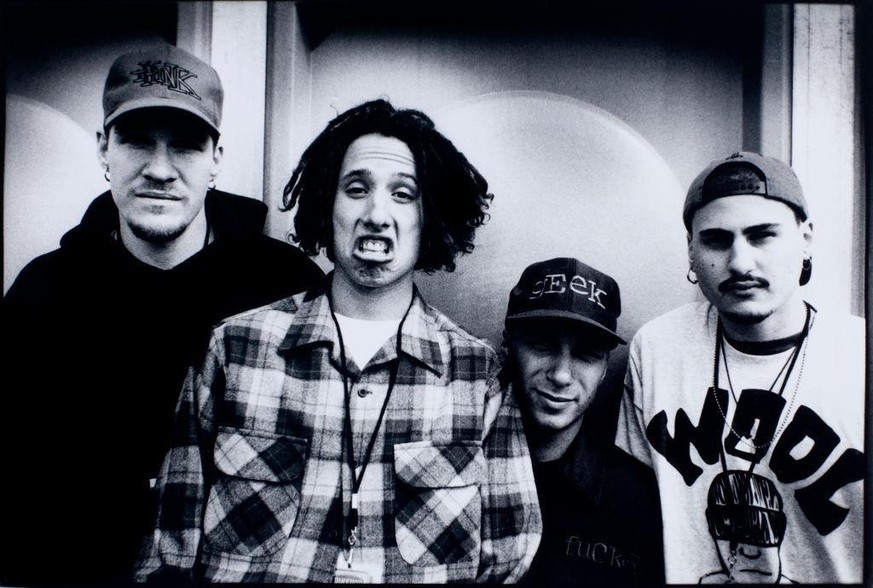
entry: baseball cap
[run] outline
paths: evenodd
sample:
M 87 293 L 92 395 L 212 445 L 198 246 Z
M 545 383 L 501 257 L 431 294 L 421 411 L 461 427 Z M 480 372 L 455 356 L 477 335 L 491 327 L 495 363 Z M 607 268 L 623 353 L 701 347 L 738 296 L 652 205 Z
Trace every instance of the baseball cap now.
M 615 343 L 627 344 L 625 340 L 616 334 L 617 319 L 621 312 L 620 291 L 614 279 L 574 258 L 563 257 L 530 264 L 523 272 L 518 282 L 510 292 L 506 320 L 506 325 L 532 319 L 553 318 L 580 322 L 598 329 Z
M 804 220 L 808 217 L 808 208 L 800 183 L 791 167 L 778 159 L 750 152 L 737 152 L 724 159 L 711 162 L 693 181 L 688 191 L 683 208 L 683 221 L 690 233 L 692 219 L 697 210 L 717 198 L 736 195 L 756 195 L 783 202 L 799 212 Z
M 754 473 L 745 471 L 727 471 L 719 474 L 715 477 L 709 489 L 706 516 L 711 534 L 714 538 L 739 542 L 762 547 L 769 547 L 781 545 L 786 526 L 786 517 L 783 511 L 781 496 L 772 481 Z
M 164 107 L 179 109 L 197 116 L 218 133 L 220 127 L 223 96 L 223 89 L 217 73 L 212 67 L 186 51 L 170 45 L 124 54 L 115 60 L 106 79 L 103 95 L 104 128 L 121 115 L 141 108 Z

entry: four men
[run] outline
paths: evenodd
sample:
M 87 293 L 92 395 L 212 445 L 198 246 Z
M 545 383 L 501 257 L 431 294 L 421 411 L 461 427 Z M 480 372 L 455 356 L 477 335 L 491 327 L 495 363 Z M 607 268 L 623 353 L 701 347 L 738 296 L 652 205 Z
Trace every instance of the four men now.
M 324 249 L 336 268 L 318 288 L 230 318 L 216 328 L 204 363 L 191 371 L 183 389 L 175 438 L 158 482 L 160 506 L 155 529 L 137 573 L 137 579 L 176 577 L 239 582 L 400 582 L 516 581 L 527 569 L 540 540 L 541 523 L 530 459 L 515 398 L 499 387 L 497 353 L 424 302 L 413 282 L 414 270 L 453 269 L 456 255 L 472 251 L 475 229 L 482 224 L 491 199 L 485 180 L 420 111 L 396 109 L 379 99 L 356 107 L 336 117 L 306 150 L 286 189 L 288 208 L 297 205 L 296 238 L 307 253 Z
M 112 65 L 104 91 L 104 130 L 98 133 L 98 155 L 110 185 L 56 250 L 29 263 L 4 299 L 5 371 L 10 382 L 27 382 L 26 390 L 7 395 L 3 436 L 14 481 L 4 485 L 2 508 L 9 543 L 0 570 L 2 583 L 117 582 L 129 577 L 141 538 L 147 536 L 136 579 L 188 578 L 229 581 L 443 582 L 480 580 L 604 584 L 663 583 L 695 583 L 860 582 L 863 558 L 864 320 L 818 310 L 801 296 L 811 271 L 812 224 L 800 184 L 786 163 L 752 153 L 738 153 L 709 165 L 694 181 L 684 202 L 691 280 L 708 301 L 684 306 L 648 323 L 633 337 L 615 445 L 593 436 L 583 418 L 605 375 L 622 305 L 616 281 L 572 257 L 531 264 L 509 296 L 503 371 L 493 350 L 424 302 L 413 283 L 414 271 L 453 270 L 457 255 L 469 253 L 492 198 L 481 175 L 424 114 L 374 100 L 337 116 L 306 150 L 285 191 L 285 209 L 297 208 L 295 241 L 311 256 L 324 250 L 336 269 L 327 277 L 298 249 L 263 236 L 264 204 L 212 189 L 224 155 L 218 143 L 223 92 L 215 70 L 186 52 L 170 46 L 123 56 Z M 156 477 L 160 503 L 156 515 L 150 486 Z M 52 566 L 44 565 L 44 548 L 52 550 Z
M 5 548 L 0 561 L 0 584 L 117 582 L 131 575 L 144 532 L 154 513 L 149 481 L 155 479 L 169 442 L 175 405 L 188 366 L 204 353 L 211 325 L 226 316 L 311 287 L 323 274 L 309 258 L 293 246 L 263 236 L 266 207 L 261 202 L 211 189 L 222 163 L 222 147 L 218 145 L 223 93 L 217 73 L 204 62 L 172 46 L 120 56 L 111 67 L 103 93 L 104 127 L 97 135 L 99 159 L 111 188 L 94 200 L 80 223 L 63 237 L 60 249 L 37 258 L 24 268 L 2 302 L 5 382 L 2 435 L 6 473 L 0 505 Z
M 690 304 L 663 315 L 642 327 L 633 339 L 615 443 L 654 469 L 659 485 L 663 515 L 666 580 L 672 583 L 749 582 L 861 583 L 863 537 L 864 417 L 864 324 L 862 319 L 819 310 L 804 300 L 801 288 L 811 276 L 812 226 L 802 188 L 790 167 L 775 159 L 751 153 L 738 153 L 709 165 L 690 185 L 682 214 L 688 232 L 689 280 L 698 285 L 708 302 Z

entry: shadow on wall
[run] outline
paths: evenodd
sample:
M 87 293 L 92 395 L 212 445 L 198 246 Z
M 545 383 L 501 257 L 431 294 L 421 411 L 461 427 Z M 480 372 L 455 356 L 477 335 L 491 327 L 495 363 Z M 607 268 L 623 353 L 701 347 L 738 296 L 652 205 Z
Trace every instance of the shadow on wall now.
M 56 249 L 63 234 L 78 223 L 91 200 L 98 194 L 108 189 L 96 156 L 97 145 L 94 133 L 86 130 L 69 116 L 43 103 L 17 95 L 6 95 L 6 152 L 3 210 L 4 260 L 4 294 L 24 266 L 35 257 Z
M 458 146 L 489 182 L 489 189 L 495 194 L 489 222 L 477 232 L 475 252 L 460 259 L 455 273 L 418 274 L 417 282 L 426 299 L 475 334 L 500 346 L 509 291 L 527 264 L 558 256 L 574 256 L 614 277 L 621 287 L 622 309 L 618 331 L 628 342 L 643 323 L 662 313 L 694 299 L 697 290 L 686 282 L 687 260 L 685 230 L 680 217 L 685 192 L 662 157 L 638 132 L 608 112 L 582 101 L 557 94 L 524 91 L 487 94 L 433 113 L 438 128 Z M 605 385 L 617 395 L 626 364 L 627 348 L 621 345 L 612 355 Z

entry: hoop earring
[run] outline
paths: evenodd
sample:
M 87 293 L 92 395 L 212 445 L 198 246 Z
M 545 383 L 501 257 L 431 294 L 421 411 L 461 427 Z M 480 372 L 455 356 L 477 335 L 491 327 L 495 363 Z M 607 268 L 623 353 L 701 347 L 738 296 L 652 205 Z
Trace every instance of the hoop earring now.
M 105 169 L 103 174 L 106 181 L 108 182 L 112 181 L 110 179 L 109 170 L 107 169 Z
M 689 268 L 689 269 L 686 275 L 686 280 L 690 283 L 694 285 L 698 284 L 699 280 L 697 278 L 695 273 L 695 276 L 693 280 L 691 276 L 693 272 L 693 268 Z

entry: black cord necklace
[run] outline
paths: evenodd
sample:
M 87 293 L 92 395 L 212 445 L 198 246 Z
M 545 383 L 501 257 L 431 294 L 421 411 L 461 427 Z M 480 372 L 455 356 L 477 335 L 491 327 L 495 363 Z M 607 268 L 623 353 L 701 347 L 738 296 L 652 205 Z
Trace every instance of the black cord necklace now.
M 343 517 L 343 525 L 342 534 L 348 556 L 345 557 L 347 565 L 351 568 L 352 554 L 358 540 L 358 492 L 365 472 L 394 387 L 399 369 L 403 326 L 416 297 L 416 293 L 414 289 L 410 302 L 397 328 L 395 349 L 396 357 L 391 363 L 388 387 L 376 424 L 371 434 L 363 457 L 360 463 L 360 472 L 356 474 L 356 462 L 354 458 L 354 447 L 350 405 L 351 395 L 347 374 L 347 365 L 341 329 L 333 308 L 332 297 L 328 295 L 329 309 L 336 328 L 339 347 L 344 394 L 344 411 L 343 432 L 346 460 L 352 475 L 352 490 L 349 514 Z M 344 504 L 341 482 L 341 502 Z
M 724 348 L 724 337 L 723 326 L 720 316 L 717 321 L 715 346 L 713 364 L 713 380 L 712 393 L 717 407 L 725 423 L 729 428 L 732 434 L 738 439 L 745 438 L 736 432 L 727 417 L 727 407 L 722 407 L 719 401 L 717 392 L 719 383 L 720 362 L 723 358 L 731 396 L 738 402 L 733 387 L 728 369 L 727 358 Z M 806 316 L 804 326 L 799 339 L 796 345 L 777 375 L 769 389 L 772 393 L 781 374 L 785 372 L 778 394 L 782 397 L 797 360 L 801 353 L 812 325 L 812 306 L 805 302 L 806 310 Z M 779 434 L 787 421 L 787 417 L 790 412 L 799 387 L 803 369 L 802 361 L 799 374 L 786 416 L 779 428 L 767 442 L 762 445 L 758 445 L 748 442 L 756 449 L 762 449 L 769 446 Z M 723 464 L 724 466 L 724 456 L 722 455 Z M 805 352 L 803 356 L 805 360 Z

